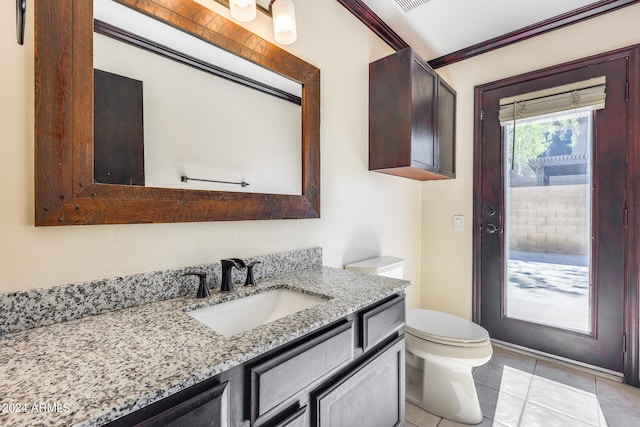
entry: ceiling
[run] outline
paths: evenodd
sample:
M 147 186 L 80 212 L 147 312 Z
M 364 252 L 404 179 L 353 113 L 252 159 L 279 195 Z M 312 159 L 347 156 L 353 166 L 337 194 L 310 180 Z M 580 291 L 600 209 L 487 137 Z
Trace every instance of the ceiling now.
M 591 0 L 486 0 L 482 1 L 470 0 L 361 0 L 380 18 L 426 60 L 437 58 L 490 39 L 584 6 L 599 2 Z M 409 11 L 405 12 L 400 4 L 404 5 Z

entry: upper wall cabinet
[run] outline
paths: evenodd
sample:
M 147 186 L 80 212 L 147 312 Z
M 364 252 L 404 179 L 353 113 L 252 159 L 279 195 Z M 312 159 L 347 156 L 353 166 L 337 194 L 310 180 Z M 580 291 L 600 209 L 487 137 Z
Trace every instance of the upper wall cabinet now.
M 429 180 L 455 178 L 455 127 L 456 93 L 450 86 L 439 77 L 431 67 L 414 53 L 410 47 L 370 64 L 369 123 L 369 170 L 420 180 Z

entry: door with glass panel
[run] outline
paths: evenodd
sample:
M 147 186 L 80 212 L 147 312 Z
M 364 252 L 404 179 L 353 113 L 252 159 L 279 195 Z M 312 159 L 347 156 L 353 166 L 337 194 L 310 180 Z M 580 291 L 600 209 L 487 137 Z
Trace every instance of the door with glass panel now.
M 624 272 L 626 193 L 625 147 L 627 111 L 626 91 L 627 58 L 620 58 L 540 73 L 482 86 L 475 90 L 483 115 L 476 131 L 481 133 L 475 153 L 475 248 L 476 316 L 493 338 L 618 372 L 623 372 L 624 322 Z

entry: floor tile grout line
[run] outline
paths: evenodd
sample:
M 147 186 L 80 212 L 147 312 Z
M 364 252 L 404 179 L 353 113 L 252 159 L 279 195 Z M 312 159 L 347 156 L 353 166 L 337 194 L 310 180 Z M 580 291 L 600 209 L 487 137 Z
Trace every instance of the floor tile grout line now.
M 594 376 L 595 388 L 595 395 L 598 406 L 598 422 L 597 427 L 603 427 L 601 422 L 604 417 L 604 414 L 601 406 L 600 403 L 599 391 L 598 378 L 597 376 Z M 606 420 L 605 423 L 606 425 Z
M 607 427 L 606 418 L 603 410 L 601 405 L 600 404 L 600 381 L 603 381 L 604 379 L 597 376 L 595 376 L 595 393 L 596 399 L 598 403 L 598 411 L 599 409 L 598 418 L 598 427 L 606 427 Z M 605 422 L 605 425 L 603 426 L 601 422 L 604 418 Z
M 496 388 L 490 385 L 480 382 L 478 382 L 476 377 L 473 377 L 474 381 L 474 385 L 479 385 L 504 394 L 521 400 L 526 399 L 519 395 L 509 392 L 501 390 L 499 385 L 498 388 Z M 521 371 L 523 374 L 530 375 L 531 379 L 527 388 L 527 394 L 531 383 L 532 379 L 535 375 L 531 373 L 527 372 Z M 504 366 L 492 365 L 493 366 L 500 369 L 504 373 Z M 513 368 L 517 370 L 519 369 Z
M 599 379 L 596 375 L 595 379 L 595 383 L 596 397 L 598 400 L 599 403 L 600 396 L 600 392 Z M 602 380 L 601 378 L 600 380 Z
M 565 412 L 562 412 L 539 403 L 533 402 L 528 402 L 532 405 L 534 405 L 542 408 L 553 413 L 562 415 L 566 417 L 570 418 L 584 424 L 595 427 L 599 427 L 591 422 L 583 420 Z
M 525 400 L 525 404 L 523 407 L 523 412 L 521 415 L 521 419 L 524 412 L 524 407 L 528 403 L 532 404 L 545 409 L 554 413 L 557 413 L 568 417 L 581 422 L 592 426 L 597 427 L 598 426 L 565 412 L 562 412 L 544 405 L 544 404 L 536 402 L 529 402 L 529 395 L 533 384 L 533 380 L 536 375 L 535 373 L 538 366 L 538 363 L 541 359 L 536 358 L 535 360 L 534 369 Z M 544 377 L 539 377 L 553 382 L 558 382 Z M 596 393 L 595 397 L 598 404 L 599 405 L 597 394 Z M 597 387 L 595 392 L 597 393 Z M 558 384 L 563 384 L 562 382 Z M 595 382 L 595 375 L 594 380 Z M 599 419 L 598 422 L 599 425 Z
M 531 374 L 531 378 L 529 379 L 529 383 L 527 389 L 527 391 L 524 398 L 523 404 L 518 421 L 518 427 L 521 426 L 522 421 L 527 403 L 529 402 L 529 397 L 531 390 L 531 389 L 533 382 L 533 378 L 535 377 L 535 373 L 538 363 L 538 358 L 534 359 L 534 365 L 533 370 Z

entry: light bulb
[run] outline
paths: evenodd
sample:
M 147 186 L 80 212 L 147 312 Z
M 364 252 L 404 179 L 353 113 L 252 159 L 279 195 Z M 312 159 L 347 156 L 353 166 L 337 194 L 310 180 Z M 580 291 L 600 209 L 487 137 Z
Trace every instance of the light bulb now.
M 297 38 L 297 34 L 295 14 L 294 3 L 290 0 L 276 0 L 272 6 L 272 10 L 274 29 L 274 38 L 276 42 L 283 45 L 287 45 L 295 42 Z
M 231 15 L 235 20 L 242 22 L 250 22 L 256 18 L 256 4 L 255 0 L 230 0 L 229 6 Z

